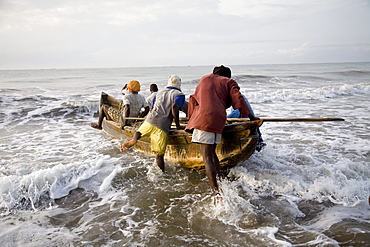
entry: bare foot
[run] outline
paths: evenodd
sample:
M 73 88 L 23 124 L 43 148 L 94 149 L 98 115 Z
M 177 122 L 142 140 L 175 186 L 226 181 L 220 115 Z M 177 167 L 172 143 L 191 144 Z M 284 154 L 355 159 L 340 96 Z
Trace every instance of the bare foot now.
M 223 202 L 223 196 L 219 193 L 217 193 L 214 197 L 214 205 L 216 205 Z
M 102 126 L 101 128 L 97 123 L 92 123 L 89 125 L 93 128 L 100 130 L 102 130 Z
M 120 147 L 120 151 L 123 152 L 125 151 L 136 144 L 137 142 L 137 140 L 135 139 L 133 139 L 125 143 L 123 143 Z

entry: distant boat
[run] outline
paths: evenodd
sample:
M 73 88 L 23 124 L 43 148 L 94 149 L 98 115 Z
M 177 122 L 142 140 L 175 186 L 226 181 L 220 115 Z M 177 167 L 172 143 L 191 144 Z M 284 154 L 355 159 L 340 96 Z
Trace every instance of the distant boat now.
M 250 121 L 246 119 L 246 121 L 228 122 L 225 126 L 222 136 L 221 143 L 217 145 L 216 152 L 219 158 L 221 168 L 230 168 L 238 165 L 249 158 L 254 153 L 256 149 L 258 138 L 257 128 L 261 126 L 264 120 Z M 200 169 L 204 169 L 204 163 L 200 151 L 199 144 L 192 143 L 191 140 L 192 134 L 182 130 L 171 129 L 169 136 L 165 157 L 166 160 L 180 164 L 184 167 L 198 170 Z M 104 119 L 102 126 L 105 132 L 116 138 L 124 140 L 131 139 L 137 129 L 140 125 L 139 123 L 133 126 L 126 126 L 122 129 L 120 124 L 115 122 Z M 136 149 L 147 153 L 151 153 L 150 146 L 150 137 L 142 137 L 134 147 Z M 120 101 L 111 96 L 107 95 L 104 101 L 110 105 L 118 107 L 121 103 Z

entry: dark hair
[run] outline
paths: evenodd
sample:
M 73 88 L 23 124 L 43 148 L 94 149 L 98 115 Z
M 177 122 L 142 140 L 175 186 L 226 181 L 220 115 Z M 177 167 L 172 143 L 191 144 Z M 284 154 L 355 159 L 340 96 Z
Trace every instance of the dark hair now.
M 158 88 L 156 84 L 151 84 L 150 87 L 150 91 L 157 92 L 158 90 Z
M 214 67 L 213 72 L 213 74 L 223 76 L 230 78 L 231 78 L 231 69 L 222 65 L 220 66 L 218 66 Z

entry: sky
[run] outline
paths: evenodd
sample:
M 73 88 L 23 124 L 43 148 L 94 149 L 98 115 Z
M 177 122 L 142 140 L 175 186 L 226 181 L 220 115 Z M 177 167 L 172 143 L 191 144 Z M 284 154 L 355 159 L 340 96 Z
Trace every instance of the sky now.
M 272 64 L 357 62 L 370 62 L 370 0 L 187 0 L 17 0 L 0 0 L 0 70 L 9 69 L 87 68 L 168 66 L 227 65 Z

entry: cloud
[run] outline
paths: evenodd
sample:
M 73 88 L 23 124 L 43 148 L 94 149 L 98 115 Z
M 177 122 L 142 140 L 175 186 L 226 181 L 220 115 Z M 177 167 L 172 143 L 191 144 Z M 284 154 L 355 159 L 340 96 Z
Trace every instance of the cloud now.
M 248 17 L 256 19 L 269 19 L 277 17 L 291 18 L 292 17 L 306 16 L 318 12 L 333 9 L 337 9 L 347 5 L 352 5 L 357 3 L 361 3 L 364 1 L 350 0 L 309 0 L 311 1 L 303 0 L 282 0 L 278 1 L 272 0 L 220 0 L 219 5 L 219 10 L 221 14 L 228 15 L 234 15 L 244 17 Z
M 267 16 L 270 17 L 276 15 L 284 11 L 284 6 L 280 4 L 271 3 L 271 1 L 265 0 L 260 1 L 256 0 L 247 1 L 239 0 L 220 0 L 219 6 L 219 10 L 221 14 L 227 15 L 246 16 L 253 18 L 263 18 Z
M 205 8 L 196 2 L 191 4 L 187 1 L 181 0 L 168 1 L 164 0 L 160 1 L 138 0 L 134 2 L 127 0 L 115 1 L 111 0 L 101 1 L 92 1 L 78 0 L 74 1 L 68 0 L 64 1 L 48 0 L 49 1 L 41 0 L 29 1 L 18 0 L 5 2 L 0 10 L 0 14 L 6 19 L 14 25 L 33 27 L 46 25 L 49 26 L 87 24 L 94 24 L 99 23 L 109 25 L 125 26 L 138 25 L 145 23 L 151 23 L 163 20 L 172 20 L 176 22 L 176 19 L 182 16 L 190 17 L 199 14 L 201 9 Z M 205 3 L 201 0 L 200 3 Z M 208 12 L 206 10 L 203 14 Z
M 156 16 L 152 12 L 157 8 L 156 4 L 132 5 L 125 1 L 113 2 L 115 1 L 77 1 L 73 2 L 65 1 L 51 1 L 52 3 L 44 4 L 46 5 L 39 4 L 24 3 L 18 1 L 12 6 L 11 11 L 2 10 L 2 15 L 8 19 L 8 22 L 15 26 L 22 26 L 30 28 L 36 28 L 39 26 L 59 26 L 64 25 L 71 26 L 81 24 L 89 24 L 102 23 L 110 25 L 124 25 L 128 26 L 134 24 L 156 20 Z
M 114 0 L 99 1 L 95 0 L 1 0 L 0 5 L 0 68 L 69 67 L 105 67 L 183 65 L 269 63 L 321 62 L 324 55 L 342 62 L 347 57 L 356 62 L 356 57 L 363 62 L 365 55 L 370 55 L 367 50 L 370 37 L 368 26 L 370 19 L 368 2 L 364 0 L 316 0 L 308 1 L 298 0 L 294 1 L 282 0 L 247 0 L 202 0 L 190 2 L 186 0 L 160 1 L 142 0 L 131 1 L 127 0 L 118 1 Z M 332 47 L 342 47 L 343 50 L 337 49 Z M 338 53 L 333 57 L 334 50 Z
M 277 54 L 286 55 L 293 57 L 297 56 L 301 56 L 305 53 L 309 43 L 307 42 L 306 42 L 301 45 L 302 46 L 286 49 L 278 49 Z

